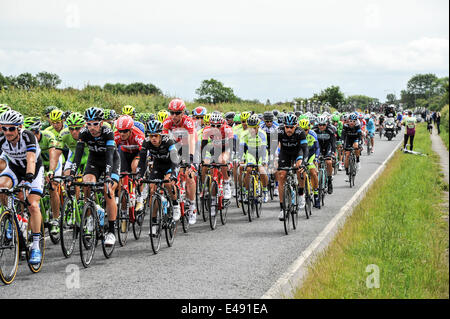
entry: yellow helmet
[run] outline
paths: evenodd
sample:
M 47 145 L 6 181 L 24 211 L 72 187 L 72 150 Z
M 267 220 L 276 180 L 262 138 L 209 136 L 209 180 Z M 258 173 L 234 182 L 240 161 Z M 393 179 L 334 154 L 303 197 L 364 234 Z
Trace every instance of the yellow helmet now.
M 209 123 L 210 117 L 211 115 L 212 114 L 209 113 L 205 114 L 205 115 L 203 119 L 205 125 L 208 125 Z
M 50 121 L 55 122 L 59 122 L 63 120 L 63 111 L 58 109 L 54 109 L 56 110 L 51 111 L 49 115 L 49 117 Z
M 310 129 L 310 123 L 309 119 L 301 119 L 299 122 L 299 126 L 304 130 Z
M 250 116 L 251 115 L 250 112 L 242 112 L 240 117 L 241 121 L 242 122 L 246 122 Z
M 123 115 L 127 115 L 134 116 L 135 114 L 135 108 L 133 106 L 129 105 L 125 105 L 122 109 L 122 113 Z
M 166 110 L 162 110 L 157 113 L 157 120 L 162 123 L 169 115 L 169 114 Z

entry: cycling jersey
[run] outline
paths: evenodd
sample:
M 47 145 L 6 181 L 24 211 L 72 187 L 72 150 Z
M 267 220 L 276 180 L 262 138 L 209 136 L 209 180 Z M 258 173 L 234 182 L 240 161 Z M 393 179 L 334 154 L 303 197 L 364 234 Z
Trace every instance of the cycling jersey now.
M 59 139 L 59 143 L 65 148 L 69 149 L 68 157 L 64 168 L 64 171 L 71 169 L 72 164 L 74 161 L 75 152 L 77 144 L 77 140 L 74 139 L 69 129 L 65 127 L 60 133 Z M 89 150 L 87 146 L 85 146 L 80 165 L 84 167 L 87 162 L 88 157 L 89 153 Z
M 177 125 L 173 122 L 172 116 L 169 116 L 163 123 L 163 134 L 167 134 L 171 133 L 171 134 L 177 143 L 181 143 L 183 145 L 188 142 L 187 138 L 189 134 L 194 134 L 194 121 L 188 115 L 183 115 L 180 121 Z
M 142 123 L 138 121 L 134 121 L 134 126 L 140 130 L 144 135 L 145 133 L 145 125 Z
M 138 175 L 141 177 L 145 174 L 147 162 L 147 156 L 150 155 L 153 160 L 152 172 L 150 174 L 150 179 L 161 179 L 170 172 L 172 176 L 177 176 L 178 172 L 179 157 L 177 149 L 175 146 L 176 142 L 167 135 L 161 135 L 161 143 L 159 146 L 155 146 L 150 142 L 149 138 L 146 138 L 139 153 L 139 161 L 137 171 Z
M 132 129 L 130 136 L 127 140 L 124 141 L 121 139 L 119 131 L 116 130 L 114 133 L 114 139 L 119 151 L 124 152 L 131 153 L 135 153 L 139 152 L 142 147 L 142 144 L 145 138 L 145 137 L 144 133 L 135 126 Z
M 104 171 L 106 176 L 114 179 L 118 182 L 119 178 L 118 172 L 120 163 L 119 160 L 119 156 L 116 149 L 114 139 L 114 134 L 110 129 L 105 126 L 101 126 L 100 136 L 96 137 L 92 136 L 87 127 L 84 127 L 80 130 L 79 137 L 76 148 L 74 162 L 71 169 L 71 175 L 74 175 L 80 164 L 82 155 L 84 151 L 85 144 L 88 146 L 89 152 L 88 162 L 86 166 L 85 175 L 92 172 L 98 179 L 100 174 Z
M 279 167 L 290 167 L 298 160 L 303 159 L 308 157 L 308 151 L 306 135 L 304 131 L 301 128 L 297 127 L 292 135 L 288 136 L 286 133 L 283 124 L 278 129 L 278 140 L 280 144 Z
M 41 151 L 41 156 L 43 161 L 43 165 L 47 168 L 49 167 L 50 159 L 49 149 L 53 148 L 62 150 L 63 148 L 54 135 L 54 134 L 49 131 L 41 131 L 40 138 L 39 140 L 38 140 Z
M 220 152 L 222 153 L 231 149 L 231 143 L 233 139 L 233 132 L 231 127 L 226 124 L 224 124 L 219 128 L 208 126 L 204 128 L 202 135 L 201 150 L 202 157 L 201 158 L 205 157 L 203 152 L 206 145 L 210 143 L 211 147 L 207 149 L 211 156 L 214 156 L 214 150 L 216 147 L 220 147 Z M 217 159 L 220 154 L 216 154 Z
M 278 130 L 279 124 L 275 122 L 272 122 L 272 126 L 268 127 L 264 121 L 261 121 L 259 125 L 260 125 L 260 129 L 264 131 L 266 133 L 268 141 L 268 146 L 267 144 L 269 155 L 274 154 L 278 145 Z
M 358 123 L 356 124 L 352 127 L 349 126 L 349 124 L 345 124 L 343 128 L 343 133 L 342 138 L 345 142 L 345 146 L 346 148 L 349 146 L 353 145 L 353 143 L 361 141 L 362 137 L 362 133 L 361 128 Z
M 373 134 L 374 133 L 375 133 L 376 128 L 373 119 L 370 118 L 367 123 L 366 126 L 366 128 L 368 132 Z
M 266 162 L 268 157 L 267 148 L 267 138 L 266 133 L 259 129 L 256 135 L 250 133 L 250 130 L 246 130 L 242 135 L 240 141 L 240 148 L 239 157 L 244 159 L 247 163 L 260 164 Z
M 320 154 L 320 148 L 317 135 L 314 131 L 310 129 L 308 132 L 308 134 L 306 137 L 308 148 L 308 158 L 309 160 L 314 156 L 317 160 Z
M 325 129 L 323 131 L 318 127 L 317 126 L 313 128 L 313 130 L 317 135 L 317 137 L 319 144 L 321 154 L 325 156 L 326 157 L 328 157 L 334 154 L 336 150 L 336 136 L 335 138 L 336 133 L 330 125 L 327 125 Z

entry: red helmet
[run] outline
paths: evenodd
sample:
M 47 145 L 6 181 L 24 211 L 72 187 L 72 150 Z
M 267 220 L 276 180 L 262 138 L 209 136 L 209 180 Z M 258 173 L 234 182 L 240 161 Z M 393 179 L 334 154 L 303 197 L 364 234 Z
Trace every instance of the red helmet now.
M 180 111 L 184 111 L 186 107 L 184 101 L 180 99 L 172 99 L 174 100 L 170 101 L 168 109 L 170 110 L 168 111 L 176 111 L 174 112 Z
M 132 129 L 134 125 L 134 121 L 132 117 L 128 115 L 121 115 L 116 122 L 116 127 L 119 131 L 120 130 Z

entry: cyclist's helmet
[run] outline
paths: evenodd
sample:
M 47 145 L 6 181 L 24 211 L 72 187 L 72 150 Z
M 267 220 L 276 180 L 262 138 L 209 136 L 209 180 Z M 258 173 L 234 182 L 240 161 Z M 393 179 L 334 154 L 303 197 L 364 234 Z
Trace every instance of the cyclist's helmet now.
M 295 111 L 294 115 L 295 114 L 298 118 L 302 113 L 301 111 Z
M 63 114 L 63 119 L 67 119 L 67 117 L 73 112 L 69 111 L 65 111 Z
M 148 117 L 148 121 L 156 120 L 156 118 L 155 114 L 151 113 L 150 113 Z
M 25 117 L 24 124 L 23 122 L 25 128 L 29 130 L 36 131 L 40 130 L 42 126 L 41 119 L 38 117 L 27 117 L 26 119 Z
M 271 111 L 267 111 L 263 113 L 263 120 L 266 121 L 273 121 L 274 117 L 274 115 Z
M 185 110 L 186 106 L 183 100 L 179 99 L 174 99 L 172 100 L 171 100 L 168 107 L 169 111 L 179 112 L 179 111 L 183 112 Z
M 352 113 L 351 115 L 350 113 L 349 120 L 353 121 L 356 121 L 358 118 L 356 114 Z
M 299 125 L 303 130 L 307 130 L 310 129 L 310 123 L 309 119 L 305 118 L 307 119 L 304 119 L 300 120 Z
M 246 122 L 250 117 L 250 112 L 242 112 L 240 118 L 242 122 Z
M 122 115 L 117 119 L 116 124 L 116 128 L 119 130 L 128 130 L 132 129 L 134 125 L 134 121 L 132 117 L 128 115 Z
M 365 120 L 369 120 L 371 118 L 370 115 L 371 114 L 365 114 L 364 118 Z
M 114 120 L 117 118 L 117 114 L 115 110 L 111 109 L 110 112 L 110 117 L 113 121 Z
M 160 121 L 154 120 L 149 120 L 151 121 L 147 122 L 147 133 L 150 134 L 161 134 L 161 133 L 163 129 L 163 125 Z
M 129 105 L 124 105 L 122 109 L 122 113 L 123 115 L 127 115 L 134 116 L 136 112 L 135 113 L 135 108 L 133 106 Z
M 85 125 L 85 121 L 83 117 L 80 113 L 76 112 L 75 113 L 71 113 L 66 120 L 66 124 L 70 127 L 81 127 Z
M 284 125 L 291 126 L 295 126 L 297 123 L 297 116 L 296 118 L 295 114 L 287 114 L 284 118 Z
M 278 115 L 280 112 L 276 109 L 275 108 L 272 112 L 275 117 L 278 117 Z
M 55 122 L 59 122 L 63 120 L 63 111 L 62 111 L 58 109 L 54 109 L 54 110 L 50 112 L 49 117 L 50 121 Z
M 258 127 L 258 125 L 260 121 L 260 120 L 257 114 L 254 114 L 250 116 L 247 121 L 247 125 L 250 127 Z
M 317 123 L 318 125 L 325 124 L 327 124 L 328 120 L 328 119 L 326 115 L 322 115 L 318 118 Z
M 162 123 L 164 122 L 169 115 L 170 114 L 166 111 L 164 110 L 157 112 L 157 120 L 161 122 Z
M 9 110 L 0 115 L 0 124 L 7 125 L 22 125 L 24 121 L 24 118 L 22 114 L 18 112 L 13 110 Z
M 103 120 L 103 111 L 101 108 L 95 107 L 90 107 L 85 111 L 84 118 L 87 121 L 99 121 Z
M 239 112 L 238 114 L 235 115 L 233 121 L 236 123 L 241 121 Z
M 228 120 L 233 120 L 235 116 L 235 113 L 233 112 L 227 112 L 225 115 L 225 119 Z
M 46 116 L 48 117 L 51 112 L 56 109 L 58 108 L 55 106 L 49 106 L 45 108 L 45 112 L 44 110 Z
M 204 117 L 203 120 L 206 126 L 207 124 L 208 126 L 210 119 L 211 113 L 207 113 Z
M 104 120 L 111 120 L 111 109 L 104 109 Z
M 340 121 L 340 117 L 339 114 L 334 114 L 332 117 L 332 121 L 335 122 L 336 122 Z
M 7 111 L 11 110 L 11 108 L 6 104 L 0 104 L 0 114 L 2 114 Z
M 210 117 L 209 121 L 210 125 L 218 125 L 222 124 L 222 121 L 223 119 L 220 113 L 213 112 Z
M 200 106 L 196 107 L 193 111 L 193 115 L 196 116 L 205 116 L 207 112 L 207 109 L 206 108 L 202 106 Z

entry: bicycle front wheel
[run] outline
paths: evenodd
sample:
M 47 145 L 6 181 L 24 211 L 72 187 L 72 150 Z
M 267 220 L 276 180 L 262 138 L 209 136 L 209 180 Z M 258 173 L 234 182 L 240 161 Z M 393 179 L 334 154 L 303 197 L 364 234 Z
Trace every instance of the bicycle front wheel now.
M 207 203 L 209 215 L 210 226 L 212 230 L 216 229 L 217 224 L 216 215 L 217 217 L 218 207 L 217 199 L 218 197 L 218 187 L 216 182 L 212 180 L 212 184 L 210 190 L 209 195 L 207 199 Z M 213 206 L 214 203 L 216 209 L 215 212 L 214 216 L 212 216 L 212 211 L 211 207 Z M 213 200 L 213 195 L 211 194 L 215 194 Z
M 173 245 L 174 240 L 176 233 L 178 223 L 173 220 L 173 208 L 172 204 L 169 200 L 168 203 L 167 213 L 164 217 L 163 222 L 164 220 L 164 226 L 167 245 L 170 247 Z
M 288 184 L 285 184 L 283 200 L 283 215 L 284 221 L 283 219 L 285 233 L 288 235 L 290 230 L 290 218 L 292 207 L 292 201 L 291 194 L 292 196 L 292 191 L 290 183 L 286 183 Z
M 71 256 L 74 250 L 79 231 L 79 227 L 77 222 L 76 215 L 78 207 L 74 206 L 72 198 L 69 196 L 65 196 L 63 204 L 61 209 L 60 224 L 60 241 L 63 254 L 67 259 Z
M 85 268 L 89 267 L 92 261 L 95 251 L 97 239 L 97 228 L 95 225 L 95 218 L 94 214 L 97 214 L 89 203 L 84 206 L 83 212 L 81 217 L 80 230 L 79 243 L 80 255 L 82 263 Z
M 305 183 L 305 210 L 306 218 L 309 219 L 311 215 L 312 209 L 312 200 L 313 202 L 312 188 L 310 182 L 309 176 L 307 175 L 306 174 Z
M 158 195 L 153 195 L 151 202 L 147 200 L 147 204 L 149 211 L 150 227 L 150 231 L 149 235 L 152 249 L 155 255 L 160 250 L 161 244 L 162 220 L 162 213 L 161 200 Z
M 42 258 L 41 257 L 41 262 L 38 264 L 33 265 L 28 262 L 29 270 L 30 268 L 31 272 L 35 273 L 39 272 L 42 268 L 45 256 L 45 228 L 43 219 L 41 217 L 41 226 L 40 233 L 39 248 L 41 252 Z M 27 246 L 26 255 L 27 261 L 29 261 L 31 252 L 31 245 L 33 241 L 32 235 L 31 231 L 29 232 L 28 233 L 28 242 Z M 28 225 L 29 229 L 30 227 L 30 222 Z
M 13 216 L 10 211 L 6 211 L 0 214 L 0 277 L 3 282 L 8 285 L 13 282 L 17 273 L 18 267 L 20 250 L 19 247 L 19 239 L 17 225 L 14 220 Z
M 130 223 L 129 220 L 129 196 L 128 192 L 123 189 L 120 193 L 117 212 L 118 212 L 118 230 L 117 232 L 120 246 L 124 246 L 127 241 Z

